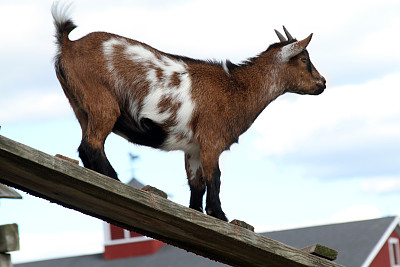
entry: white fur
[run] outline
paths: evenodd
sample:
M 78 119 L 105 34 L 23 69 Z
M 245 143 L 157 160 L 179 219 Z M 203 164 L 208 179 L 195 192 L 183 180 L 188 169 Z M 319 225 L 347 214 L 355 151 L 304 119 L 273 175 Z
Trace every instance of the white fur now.
M 189 154 L 188 161 L 189 162 L 187 162 L 189 166 L 190 174 L 188 175 L 188 179 L 191 180 L 195 179 L 197 171 L 202 167 L 201 165 L 201 161 L 199 151 L 195 152 L 194 150 L 193 153 Z
M 281 48 L 281 49 L 276 55 L 276 56 L 281 63 L 285 63 L 289 61 L 290 59 L 298 54 L 303 51 L 303 48 L 299 47 L 298 42 L 294 42 L 296 43 L 291 43 Z
M 120 38 L 112 38 L 103 43 L 103 52 L 107 61 L 107 69 L 111 74 L 117 93 L 129 102 L 130 115 L 138 122 L 142 118 L 147 118 L 157 123 L 161 124 L 170 119 L 173 114 L 169 109 L 161 111 L 158 105 L 164 99 L 168 97 L 171 98 L 174 104 L 181 104 L 176 115 L 176 125 L 167 130 L 169 135 L 162 146 L 163 150 L 177 150 L 192 151 L 196 149 L 196 145 L 192 141 L 193 134 L 189 126 L 195 106 L 191 96 L 191 85 L 192 83 L 187 70 L 187 65 L 182 61 L 173 59 L 163 55 L 156 55 L 149 49 L 139 44 L 132 45 L 124 39 Z M 113 62 L 114 46 L 119 45 L 124 46 L 124 56 L 138 64 L 142 64 L 147 70 L 146 77 L 139 77 L 138 79 L 145 78 L 150 85 L 148 93 L 141 104 L 136 98 L 135 100 L 135 89 L 130 85 L 126 84 L 126 77 L 121 77 Z M 171 76 L 178 74 L 180 81 L 179 86 L 170 86 Z M 162 79 L 158 80 L 156 69 L 162 69 Z
M 107 60 L 107 69 L 110 73 L 114 73 L 114 67 L 112 59 L 112 55 L 114 51 L 114 46 L 119 44 L 121 43 L 118 39 L 114 38 L 112 38 L 103 43 L 103 52 Z
M 226 72 L 229 76 L 230 74 L 229 70 L 227 66 L 227 61 L 223 61 L 222 64 L 222 66 L 225 72 Z
M 60 1 L 54 1 L 51 7 L 51 13 L 53 17 L 55 23 L 57 23 L 61 24 L 65 22 L 70 19 L 70 12 L 72 5 L 72 1 L 71 3 Z

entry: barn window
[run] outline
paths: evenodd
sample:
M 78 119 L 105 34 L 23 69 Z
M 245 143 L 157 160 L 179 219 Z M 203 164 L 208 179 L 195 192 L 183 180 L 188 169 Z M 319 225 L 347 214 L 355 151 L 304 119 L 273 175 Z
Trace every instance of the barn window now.
M 390 259 L 391 263 L 391 267 L 400 267 L 400 254 L 399 243 L 399 239 L 397 238 L 390 238 L 388 242 L 389 248 Z

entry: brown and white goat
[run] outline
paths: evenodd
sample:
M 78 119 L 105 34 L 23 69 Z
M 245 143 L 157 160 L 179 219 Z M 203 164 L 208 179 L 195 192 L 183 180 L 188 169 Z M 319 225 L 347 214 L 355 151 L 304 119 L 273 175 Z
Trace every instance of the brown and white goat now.
M 185 167 L 191 192 L 190 208 L 203 211 L 203 196 L 207 188 L 206 209 L 207 214 L 226 221 L 227 219 L 222 209 L 219 197 L 220 185 L 220 171 L 218 163 L 220 154 L 238 140 L 239 136 L 248 129 L 257 117 L 272 100 L 287 92 L 316 95 L 322 93 L 325 88 L 325 80 L 312 65 L 306 48 L 313 34 L 298 42 L 284 29 L 288 40 L 277 32 L 280 42 L 270 45 L 267 50 L 239 65 L 235 65 L 229 61 L 221 62 L 203 61 L 161 52 L 146 44 L 117 35 L 103 32 L 95 32 L 73 42 L 67 36 L 76 26 L 66 14 L 66 10 L 53 5 L 52 10 L 56 32 L 58 52 L 55 58 L 55 66 L 56 74 L 82 128 L 82 140 L 78 150 L 84 166 L 118 180 L 116 173 L 106 157 L 104 150 L 105 139 L 112 131 L 131 142 L 164 150 L 183 150 L 185 154 Z

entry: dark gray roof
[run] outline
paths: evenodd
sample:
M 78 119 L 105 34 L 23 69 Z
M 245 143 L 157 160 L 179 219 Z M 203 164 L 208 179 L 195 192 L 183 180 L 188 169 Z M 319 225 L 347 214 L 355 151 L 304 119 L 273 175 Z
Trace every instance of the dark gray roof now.
M 139 188 L 140 189 L 144 187 L 146 185 L 144 185 L 136 179 L 134 178 L 132 178 L 127 184 L 136 188 Z
M 104 267 L 130 267 L 134 266 L 159 267 L 161 266 L 166 267 L 205 267 L 203 266 L 212 267 L 222 267 L 227 265 L 219 263 L 172 246 L 168 245 L 164 245 L 159 251 L 151 255 L 111 260 L 103 260 L 102 254 L 97 254 L 73 257 L 50 260 L 34 262 L 22 264 L 14 264 L 15 267 L 85 267 L 89 266 Z
M 336 262 L 347 267 L 360 267 L 364 262 L 386 231 L 397 217 L 385 217 L 383 218 L 361 221 L 335 224 L 319 226 L 302 228 L 264 233 L 263 235 L 267 237 L 281 242 L 299 249 L 318 243 L 338 251 L 338 257 Z

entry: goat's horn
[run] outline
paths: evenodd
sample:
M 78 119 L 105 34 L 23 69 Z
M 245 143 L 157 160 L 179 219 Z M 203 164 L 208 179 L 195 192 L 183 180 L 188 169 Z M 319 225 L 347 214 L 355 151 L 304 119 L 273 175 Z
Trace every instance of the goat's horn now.
M 286 39 L 279 31 L 275 30 L 274 30 L 278 37 L 280 41 L 281 42 L 283 42 L 288 41 Z
M 284 31 L 288 39 L 288 41 L 290 41 L 294 39 L 285 27 L 284 25 L 283 27 Z

